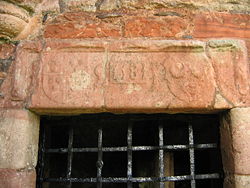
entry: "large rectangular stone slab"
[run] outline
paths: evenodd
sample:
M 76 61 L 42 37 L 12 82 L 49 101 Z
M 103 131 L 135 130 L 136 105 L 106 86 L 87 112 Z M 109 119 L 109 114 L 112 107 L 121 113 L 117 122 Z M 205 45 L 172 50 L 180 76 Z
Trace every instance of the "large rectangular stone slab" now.
M 42 50 L 38 51 L 40 55 L 38 73 L 34 77 L 34 86 L 28 107 L 38 112 L 45 113 L 51 112 L 58 113 L 73 113 L 110 111 L 111 112 L 198 112 L 222 110 L 240 106 L 246 106 L 250 103 L 249 96 L 249 66 L 247 60 L 247 54 L 245 45 L 242 41 L 232 40 L 192 41 L 147 40 L 45 40 Z M 22 61 L 26 61 L 25 56 Z M 18 63 L 22 62 L 21 58 Z

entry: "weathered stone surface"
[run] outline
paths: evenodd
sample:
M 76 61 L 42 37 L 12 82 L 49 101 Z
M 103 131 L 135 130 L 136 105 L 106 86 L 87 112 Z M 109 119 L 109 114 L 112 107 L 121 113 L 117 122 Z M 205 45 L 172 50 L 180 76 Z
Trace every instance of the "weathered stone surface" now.
M 32 40 L 36 39 L 40 32 L 41 32 L 42 28 L 42 16 L 40 15 L 35 15 L 35 16 L 30 18 L 29 21 L 29 22 L 19 35 L 14 38 L 14 40 L 22 40 L 26 39 L 28 40 Z
M 52 1 L 56 1 L 59 6 L 60 11 L 62 12 L 70 10 L 71 11 L 83 11 L 92 12 L 96 11 L 96 4 L 97 0 L 50 0 Z M 46 8 L 45 5 L 44 8 Z
M 109 56 L 109 65 L 108 69 L 109 75 L 109 83 L 105 89 L 105 105 L 107 109 L 122 109 L 126 110 L 130 109 L 147 110 L 159 110 L 184 108 L 193 109 L 200 109 L 209 107 L 212 103 L 215 91 L 215 85 L 212 72 L 212 67 L 208 59 L 204 53 L 204 47 L 205 43 L 193 42 L 185 42 L 181 43 L 175 42 L 161 42 L 152 44 L 141 41 L 140 45 L 134 41 L 117 48 L 119 44 L 112 44 L 113 49 Z M 152 52 L 154 49 L 157 53 Z M 206 94 L 203 90 L 207 90 Z M 129 51 L 134 53 L 128 53 Z
M 10 67 L 13 61 L 11 57 L 7 59 L 0 59 L 0 90 L 1 92 L 1 87 L 6 78 L 7 78 L 8 74 L 9 67 Z M 1 97 L 3 97 L 3 94 L 1 94 L 0 93 Z
M 250 11 L 249 4 L 248 0 L 149 0 L 103 0 L 105 1 L 97 0 L 60 0 L 60 5 L 63 11 L 71 10 L 75 10 L 94 11 L 98 10 L 98 7 L 102 7 L 101 10 L 108 11 L 113 11 L 118 9 L 116 8 L 122 8 L 136 10 L 141 9 L 145 9 L 149 10 L 153 9 L 170 8 L 187 8 L 194 9 L 207 10 L 211 11 L 212 10 L 230 12 L 228 11 L 242 13 Z M 49 0 L 52 1 L 58 2 L 59 0 Z M 30 0 L 26 0 L 27 3 Z
M 248 51 L 248 57 L 250 63 L 250 39 L 246 39 L 248 40 L 245 40 Z
M 14 77 L 12 80 L 11 96 L 11 100 L 18 101 L 25 101 L 25 99 L 29 96 L 32 89 L 33 81 L 34 81 L 33 77 L 36 76 L 37 70 L 38 68 L 39 70 L 39 65 L 38 63 L 40 59 L 39 58 L 39 51 L 41 51 L 41 43 L 32 43 L 32 42 L 28 44 L 30 45 L 23 44 L 18 47 L 16 55 L 14 72 L 13 70 Z
M 47 38 L 104 38 L 110 37 L 115 38 L 122 37 L 180 37 L 184 35 L 189 32 L 189 22 L 185 18 L 173 16 L 143 16 L 129 16 L 125 14 L 121 13 L 114 13 L 88 14 L 80 12 L 74 13 L 65 13 L 46 25 L 45 30 L 44 36 Z
M 3 107 L 4 99 L 6 93 L 9 88 L 10 87 L 6 87 L 6 83 L 3 87 L 4 82 L 6 82 L 6 80 L 10 81 L 10 76 L 11 78 L 10 72 L 11 72 L 10 70 L 14 60 L 15 56 L 15 51 L 16 47 L 14 45 L 8 44 L 1 44 L 0 47 L 0 107 Z M 11 83 L 9 82 L 8 86 L 10 86 Z
M 60 11 L 60 9 L 59 0 L 45 0 L 43 1 L 39 4 L 37 6 L 35 12 L 38 13 L 59 13 Z M 65 1 L 69 3 L 73 1 L 70 0 Z M 82 3 L 79 1 L 75 1 L 75 3 L 80 3 L 78 2 Z M 71 9 L 69 8 L 68 8 L 69 10 Z M 93 0 L 88 0 L 91 1 Z
M 121 8 L 122 2 L 121 0 L 102 0 L 104 1 L 99 1 L 101 2 L 100 5 L 97 6 L 98 11 L 99 10 L 103 10 L 106 11 L 115 10 Z
M 130 8 L 139 9 L 144 8 L 148 9 L 167 8 L 171 8 L 175 7 L 184 8 L 188 7 L 188 8 L 192 9 L 211 10 L 224 11 L 241 12 L 245 12 L 249 11 L 249 4 L 248 0 L 196 0 L 149 0 L 123 0 L 123 7 Z
M 1 14 L 0 15 L 0 37 L 12 38 L 18 35 L 24 29 L 27 24 L 26 22 L 19 18 L 11 15 Z
M 193 36 L 199 38 L 222 37 L 229 37 L 246 38 L 250 38 L 250 15 L 246 14 L 239 14 L 219 13 L 201 13 L 197 14 L 194 20 L 194 25 L 195 27 Z
M 250 140 L 250 108 L 236 108 L 231 110 L 228 114 L 224 116 L 222 120 L 221 133 L 221 148 L 223 159 L 225 172 L 231 174 L 237 174 L 250 175 L 250 150 L 249 146 Z
M 38 147 L 39 129 L 39 117 L 30 112 L 26 110 L 18 110 L 14 109 L 10 110 L 6 109 L 0 111 L 0 168 L 21 169 L 28 168 L 32 168 L 36 166 L 37 160 Z
M 229 175 L 231 176 L 226 176 L 224 180 L 224 187 L 227 188 L 249 188 L 250 186 L 250 176 L 248 175 Z
M 36 3 L 33 1 L 1 1 L 0 4 L 0 38 L 13 39 L 17 40 L 26 39 L 30 34 L 34 33 L 38 33 L 39 28 L 41 21 L 39 14 L 31 18 L 31 15 L 30 10 L 32 13 L 32 8 L 28 6 L 31 2 L 31 4 Z
M 7 77 L 8 71 L 14 59 L 14 53 L 15 47 L 13 45 L 3 44 L 1 45 L 0 46 L 0 80 L 4 80 Z M 0 82 L 0 88 L 1 86 L 2 82 L 1 84 Z
M 30 21 L 29 20 L 29 13 L 24 9 L 15 5 L 16 4 L 9 3 L 6 1 L 1 1 L 0 4 L 0 8 L 1 14 L 8 14 L 9 16 L 11 15 L 21 19 L 26 22 Z
M 91 42 L 85 43 L 79 41 L 75 43 L 48 43 L 45 49 L 42 53 L 42 58 L 40 62 L 41 67 L 39 74 L 39 86 L 35 91 L 33 98 L 32 106 L 37 107 L 42 106 L 46 108 L 57 107 L 72 109 L 79 109 L 83 106 L 90 110 L 101 109 L 103 105 L 103 85 L 104 69 L 103 69 L 106 57 L 105 50 L 103 44 L 98 42 Z M 78 48 L 81 52 L 79 54 Z M 68 58 L 73 57 L 75 58 Z
M 27 171 L 27 170 L 20 171 L 9 169 L 0 169 L 0 182 L 1 188 L 34 188 L 36 185 L 36 174 L 35 170 L 31 170 Z
M 13 3 L 19 5 L 17 6 L 23 7 L 27 10 L 32 13 L 33 12 L 34 12 L 37 5 L 43 1 L 44 0 L 7 0 Z M 56 1 L 58 0 L 54 0 Z
M 37 78 L 37 87 L 33 89 L 34 91 L 29 107 L 37 111 L 61 111 L 67 109 L 64 113 L 70 113 L 88 111 L 138 111 L 142 112 L 149 111 L 162 111 L 166 112 L 191 111 L 209 111 L 214 110 L 229 109 L 235 106 L 244 106 L 249 104 L 249 84 L 246 79 L 249 75 L 248 71 L 244 71 L 248 66 L 243 43 L 235 41 L 228 40 L 227 44 L 233 45 L 237 44 L 237 48 L 222 48 L 221 45 L 227 41 L 211 41 L 207 43 L 199 41 L 133 40 L 114 40 L 106 41 L 94 40 L 90 41 L 86 40 L 47 40 L 41 53 L 41 59 L 39 60 L 40 68 Z M 243 91 L 242 95 L 238 94 L 233 95 L 233 98 L 227 97 L 235 89 L 230 86 L 231 82 L 236 84 L 238 89 Z M 234 64 L 234 54 L 240 54 L 236 68 L 230 64 Z M 238 71 L 240 75 L 223 74 L 226 72 L 230 73 L 232 71 Z M 20 63 L 26 60 L 25 55 L 20 59 Z M 226 80 L 225 83 L 220 75 L 222 73 Z M 221 66 L 226 59 L 227 66 Z M 216 57 L 222 61 L 215 61 Z
M 11 0 L 12 2 L 21 3 L 39 3 L 43 0 Z
M 219 93 L 223 96 L 224 100 L 227 101 L 236 106 L 243 106 L 249 103 L 249 91 L 250 93 L 249 86 L 249 70 L 248 59 L 246 48 L 242 48 L 242 41 L 218 40 L 213 41 L 212 39 L 209 43 L 209 54 L 212 62 L 216 77 L 216 81 L 218 86 Z
M 157 37 L 164 38 L 169 37 L 178 38 L 195 38 L 228 37 L 249 38 L 249 14 L 238 14 L 211 12 L 210 10 L 220 8 L 227 4 L 225 10 L 230 10 L 230 6 L 237 7 L 232 9 L 236 11 L 242 12 L 241 7 L 248 7 L 245 0 L 236 3 L 228 2 L 217 2 L 220 7 L 214 8 L 215 1 L 185 1 L 167 1 L 163 0 L 149 1 L 142 0 L 136 1 L 131 1 L 109 0 L 105 1 L 59 0 L 41 1 L 15 1 L 19 6 L 5 2 L 1 2 L 0 27 L 0 32 L 1 36 L 13 38 L 20 40 L 28 38 L 31 33 L 34 37 L 32 39 L 39 35 L 42 30 L 42 14 L 50 13 L 46 17 L 50 17 L 51 13 L 53 18 L 60 10 L 65 13 L 57 16 L 56 20 L 51 19 L 45 26 L 45 38 L 77 38 L 136 37 Z M 29 12 L 35 8 L 30 8 L 29 4 L 40 4 L 35 11 L 39 14 L 34 17 L 30 17 Z M 86 14 L 81 10 L 93 12 Z M 96 16 L 100 18 L 105 20 L 96 19 Z M 116 9 L 122 9 L 117 12 Z M 76 11 L 72 13 L 68 11 Z M 209 10 L 205 13 L 204 10 Z M 207 2 L 209 5 L 205 6 Z
M 230 11 L 236 11 L 241 12 L 248 11 L 249 9 L 247 0 L 237 0 L 239 1 L 231 0 L 149 0 L 122 0 L 122 7 L 127 8 L 136 9 L 134 8 L 139 9 L 143 8 L 148 9 L 167 8 L 171 8 L 175 7 L 184 8 L 188 7 L 189 8 L 207 10 Z
M 18 99 L 12 96 L 13 80 L 14 64 L 16 64 L 12 62 L 14 62 L 13 59 L 9 58 L 10 59 L 5 60 L 5 64 L 11 66 L 8 68 L 8 72 L 2 72 L 4 77 L 2 80 L 2 82 L 0 88 L 1 97 L 0 98 L 0 108 L 24 108 L 25 106 L 25 101 L 17 100 L 14 99 Z
M 0 4 L 0 37 L 7 37 L 11 38 L 15 37 L 25 28 L 29 21 L 29 17 L 28 12 L 24 9 L 15 5 L 14 4 L 3 1 L 1 1 Z
M 0 44 L 0 59 L 7 59 L 12 56 L 13 56 L 15 49 L 15 45 L 11 44 Z
M 163 39 L 171 37 L 177 39 L 208 38 L 235 37 L 245 39 L 250 38 L 250 31 L 249 27 L 250 23 L 250 16 L 246 14 L 236 14 L 209 12 L 193 11 L 189 9 L 179 10 L 181 9 L 156 9 L 155 11 L 151 10 L 143 10 L 131 11 L 125 10 L 113 12 L 98 12 L 94 13 L 78 12 L 66 12 L 49 21 L 45 24 L 44 38 L 64 38 L 62 39 L 71 38 L 118 38 L 123 37 L 127 38 L 142 37 L 159 38 Z
M 153 16 L 155 17 L 132 17 L 125 20 L 124 33 L 125 31 L 125 37 L 179 37 L 183 35 L 187 29 L 189 24 L 188 23 L 184 18 L 180 17 L 159 17 Z
M 121 37 L 121 30 L 122 26 L 119 20 L 115 20 L 111 19 L 107 21 L 103 21 L 99 19 L 97 19 L 95 15 L 89 14 L 82 12 L 77 12 L 75 13 L 66 13 L 61 16 L 57 17 L 53 22 L 53 23 L 46 25 L 45 30 L 44 36 L 47 38 L 94 38 L 113 37 L 118 38 L 116 37 Z
M 248 175 L 244 175 L 246 176 L 242 175 L 235 175 L 235 188 L 246 188 L 250 187 L 250 176 Z

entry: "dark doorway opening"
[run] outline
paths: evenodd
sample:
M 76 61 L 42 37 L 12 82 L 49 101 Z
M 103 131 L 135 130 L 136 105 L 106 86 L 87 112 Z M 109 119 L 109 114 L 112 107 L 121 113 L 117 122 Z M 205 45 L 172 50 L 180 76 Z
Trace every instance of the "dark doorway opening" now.
M 217 115 L 174 115 L 158 114 L 152 115 L 138 114 L 116 115 L 106 113 L 102 114 L 98 114 L 75 116 L 68 117 L 64 116 L 43 116 L 41 119 L 41 129 L 40 142 L 39 161 L 37 169 L 37 187 L 40 188 L 111 188 L 176 188 L 219 188 L 223 187 L 223 173 L 219 145 L 219 123 Z

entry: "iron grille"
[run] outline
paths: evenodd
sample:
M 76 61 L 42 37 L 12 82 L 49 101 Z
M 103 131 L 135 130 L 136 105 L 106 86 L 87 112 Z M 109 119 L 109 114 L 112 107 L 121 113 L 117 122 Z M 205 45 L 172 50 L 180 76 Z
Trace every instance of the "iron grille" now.
M 154 183 L 153 187 L 166 188 L 166 182 L 175 182 L 175 188 L 182 187 L 192 187 L 190 188 L 203 187 L 209 181 L 214 181 L 206 187 L 222 187 L 223 175 L 219 149 L 219 136 L 217 116 L 213 115 L 168 115 L 164 114 L 150 115 L 123 115 L 100 114 L 96 115 L 87 115 L 75 117 L 42 117 L 38 169 L 37 188 L 58 187 L 76 188 L 81 187 L 95 187 L 99 188 L 106 187 L 121 187 L 133 188 L 138 187 L 144 187 L 139 185 L 143 183 Z M 146 157 L 148 152 L 153 152 L 157 159 L 157 165 L 153 165 L 157 172 L 152 176 L 135 176 L 133 166 L 135 162 L 136 152 L 144 152 L 142 157 Z M 109 177 L 103 174 L 103 168 L 105 165 L 112 164 L 112 159 L 108 163 L 104 158 L 104 154 L 121 152 L 121 154 L 126 160 L 126 174 L 122 178 L 121 175 Z M 74 177 L 74 165 L 78 168 L 83 163 L 88 165 L 85 160 L 79 160 L 74 164 L 74 156 L 81 154 L 85 155 L 90 153 L 96 154 L 96 158 L 90 157 L 84 158 L 96 161 L 94 166 L 87 168 L 92 170 L 95 169 L 95 176 L 90 173 L 83 177 L 78 173 L 77 177 Z M 178 162 L 178 158 L 186 161 L 187 171 L 177 170 L 183 167 L 174 167 L 174 173 L 166 177 L 164 155 L 172 152 L 175 155 L 173 165 L 183 162 Z M 201 160 L 201 156 L 205 156 L 203 163 L 213 164 L 213 169 L 206 173 L 206 167 L 203 171 L 196 168 L 197 163 Z M 63 176 L 60 172 L 56 178 L 51 169 L 52 164 L 61 160 L 59 155 L 64 155 L 64 164 L 59 163 L 55 168 L 65 172 Z M 114 137 L 110 144 L 105 144 L 105 132 L 110 140 Z M 117 141 L 122 137 L 126 137 L 126 143 L 121 144 Z M 80 142 L 85 139 L 90 142 L 88 147 Z M 146 136 L 140 135 L 142 131 L 149 129 Z M 49 155 L 56 155 L 55 160 L 51 162 Z M 145 140 L 146 144 L 140 142 L 141 138 Z M 118 127 L 119 131 L 111 132 Z M 209 162 L 207 155 L 212 156 Z M 93 134 L 89 134 L 87 130 L 91 130 Z M 56 142 L 63 142 L 62 146 Z M 105 131 L 110 124 L 111 128 Z M 114 164 L 111 168 L 115 171 Z M 186 131 L 187 136 L 183 133 Z M 179 132 L 175 130 L 179 128 Z M 206 154 L 202 155 L 203 151 Z M 152 160 L 145 163 L 150 163 Z M 198 166 L 203 166 L 199 163 Z M 196 158 L 196 151 L 198 153 Z M 211 132 L 206 130 L 212 130 Z M 94 127 L 89 126 L 90 124 Z

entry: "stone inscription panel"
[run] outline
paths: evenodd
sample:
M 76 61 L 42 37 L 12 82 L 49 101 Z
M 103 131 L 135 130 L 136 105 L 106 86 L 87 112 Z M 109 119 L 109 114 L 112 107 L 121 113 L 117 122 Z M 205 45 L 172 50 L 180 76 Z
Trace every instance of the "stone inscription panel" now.
M 41 54 L 39 73 L 37 79 L 37 85 L 32 96 L 29 107 L 39 112 L 51 112 L 70 113 L 75 110 L 78 112 L 94 112 L 99 111 L 122 112 L 186 112 L 209 111 L 219 109 L 228 109 L 236 106 L 249 104 L 249 66 L 245 57 L 246 53 L 241 43 L 237 46 L 230 46 L 220 42 L 212 43 L 209 47 L 208 43 L 197 41 L 183 41 L 179 42 L 173 41 L 157 41 L 141 43 L 137 41 L 128 43 L 115 41 L 114 43 L 110 42 L 103 43 L 102 48 L 95 48 L 91 42 L 91 48 L 81 41 L 74 49 L 74 42 L 65 43 L 65 49 L 61 43 L 60 50 L 55 45 L 51 48 L 45 47 Z M 225 60 L 229 66 L 223 67 Z M 226 73 L 230 73 L 228 77 Z
M 174 108 L 181 107 L 188 105 L 195 108 L 211 104 L 215 91 L 215 84 L 212 71 L 212 67 L 207 57 L 202 53 L 189 53 L 181 52 L 177 53 L 173 52 L 159 52 L 155 53 L 110 53 L 109 56 L 108 73 L 109 83 L 106 88 L 105 93 L 105 103 L 108 108 L 120 109 L 127 108 L 136 108 L 140 109 L 147 108 L 157 108 L 162 109 L 172 107 Z

